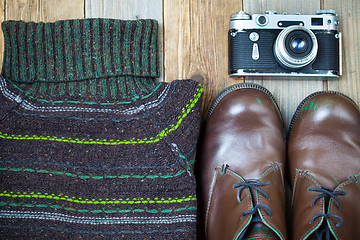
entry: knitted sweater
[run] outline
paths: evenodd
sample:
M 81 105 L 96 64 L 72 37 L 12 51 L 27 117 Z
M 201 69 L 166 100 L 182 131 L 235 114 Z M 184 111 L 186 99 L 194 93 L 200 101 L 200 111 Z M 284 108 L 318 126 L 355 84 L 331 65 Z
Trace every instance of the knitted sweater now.
M 41 23 L 10 21 L 2 23 L 5 41 L 4 63 L 0 80 L 0 237 L 6 239 L 93 239 L 97 238 L 112 239 L 194 239 L 196 232 L 196 209 L 197 205 L 193 172 L 194 154 L 199 131 L 202 86 L 190 80 L 177 80 L 170 83 L 156 82 L 159 72 L 157 37 L 157 22 L 153 20 L 124 21 L 110 19 L 61 20 L 53 23 Z

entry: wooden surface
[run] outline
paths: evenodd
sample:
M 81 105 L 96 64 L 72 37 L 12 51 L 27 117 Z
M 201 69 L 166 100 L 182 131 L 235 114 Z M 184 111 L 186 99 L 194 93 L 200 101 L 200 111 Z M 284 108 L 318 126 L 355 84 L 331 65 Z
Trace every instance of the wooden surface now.
M 340 31 L 342 32 L 343 54 L 343 75 L 340 80 L 328 82 L 329 89 L 339 91 L 344 93 L 350 97 L 359 105 L 360 103 L 360 31 L 359 32 L 360 24 L 360 0 L 324 0 L 324 8 L 329 9 L 335 9 L 339 15 L 340 23 Z
M 51 21 L 55 21 L 61 19 L 84 18 L 84 0 L 0 0 L 5 2 L 5 20 L 13 20 L 36 21 L 34 22 L 42 21 L 47 22 Z
M 235 9 L 241 9 L 241 0 L 226 0 L 228 1 L 208 0 L 191 1 L 177 0 L 168 1 L 164 0 L 164 73 L 166 82 L 176 79 L 190 78 L 204 83 L 204 104 L 203 112 L 206 113 L 209 106 L 214 98 L 220 91 L 226 87 L 239 82 L 239 79 L 230 78 L 228 75 L 228 53 L 227 35 L 229 23 L 229 18 Z
M 304 0 L 300 1 L 286 0 L 145 0 L 0 0 L 0 21 L 12 19 L 31 21 L 53 21 L 61 19 L 100 17 L 129 19 L 150 18 L 158 20 L 160 28 L 159 32 L 161 61 L 163 66 L 160 80 L 169 82 L 178 79 L 190 78 L 203 83 L 205 91 L 203 114 L 205 114 L 214 97 L 223 89 L 228 86 L 245 80 L 244 79 L 230 78 L 227 73 L 228 59 L 227 54 L 228 50 L 227 35 L 230 15 L 242 9 L 249 13 L 262 13 L 267 10 L 275 10 L 279 12 L 312 14 L 319 9 L 334 9 L 339 14 L 341 31 L 343 36 L 343 76 L 339 79 L 291 78 L 260 78 L 248 77 L 245 81 L 258 83 L 266 87 L 273 93 L 279 104 L 287 125 L 288 124 L 296 107 L 300 101 L 310 93 L 321 90 L 337 90 L 354 99 L 356 103 L 360 104 L 360 64 L 359 60 L 360 52 L 360 30 L 360 0 Z M 1 32 L 0 37 L 0 60 L 2 59 L 3 49 L 3 40 Z

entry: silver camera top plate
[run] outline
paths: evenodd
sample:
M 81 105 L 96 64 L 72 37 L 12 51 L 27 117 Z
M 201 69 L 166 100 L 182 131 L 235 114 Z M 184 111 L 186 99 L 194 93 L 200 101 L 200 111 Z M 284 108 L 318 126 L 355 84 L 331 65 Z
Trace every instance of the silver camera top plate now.
M 290 14 L 278 14 L 274 11 L 268 11 L 264 14 L 256 14 L 250 15 L 242 11 L 239 12 L 233 15 L 230 22 L 230 29 L 237 29 L 239 32 L 243 29 L 282 29 L 292 25 L 300 25 L 305 27 L 311 30 L 319 30 L 338 31 L 338 25 L 339 23 L 338 18 L 334 11 L 330 10 L 323 10 L 315 15 L 302 15 L 298 14 L 294 15 Z

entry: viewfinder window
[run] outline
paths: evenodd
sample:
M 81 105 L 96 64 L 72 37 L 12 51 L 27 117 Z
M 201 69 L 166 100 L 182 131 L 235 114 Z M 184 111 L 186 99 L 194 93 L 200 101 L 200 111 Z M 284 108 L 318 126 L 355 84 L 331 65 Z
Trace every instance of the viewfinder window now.
M 311 25 L 314 26 L 322 26 L 323 24 L 323 19 L 321 18 L 311 18 Z

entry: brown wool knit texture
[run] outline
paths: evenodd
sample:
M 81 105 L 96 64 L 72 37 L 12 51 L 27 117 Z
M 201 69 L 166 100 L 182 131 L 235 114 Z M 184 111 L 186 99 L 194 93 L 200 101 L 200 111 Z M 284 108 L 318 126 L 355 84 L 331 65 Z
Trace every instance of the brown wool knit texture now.
M 190 80 L 176 80 L 170 83 L 156 82 L 159 73 L 158 50 L 158 26 L 155 20 L 126 21 L 110 19 L 61 20 L 53 23 L 40 23 L 16 21 L 7 21 L 2 24 L 5 42 L 5 49 L 2 73 L 0 77 L 0 239 L 196 239 L 196 211 L 197 205 L 193 167 L 195 151 L 199 131 L 202 88 L 200 84 Z

